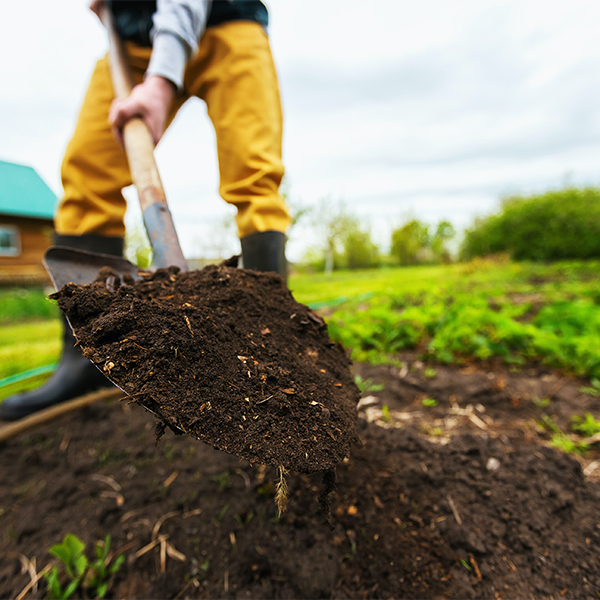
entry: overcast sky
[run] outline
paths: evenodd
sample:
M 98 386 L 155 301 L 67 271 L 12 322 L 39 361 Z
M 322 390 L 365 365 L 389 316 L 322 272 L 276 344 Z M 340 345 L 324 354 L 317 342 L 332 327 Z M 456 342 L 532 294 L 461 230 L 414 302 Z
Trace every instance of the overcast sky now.
M 589 0 L 422 0 L 418 2 L 399 0 L 270 0 L 271 44 L 280 79 L 285 121 L 284 157 L 292 197 L 312 205 L 324 196 L 343 201 L 372 231 L 383 248 L 389 245 L 389 232 L 409 215 L 431 222 L 449 218 L 458 229 L 469 225 L 475 216 L 493 212 L 504 194 L 539 192 L 565 184 L 598 185 L 600 174 L 600 3 Z M 59 167 L 94 63 L 106 50 L 105 33 L 84 0 L 22 0 L 3 3 L 0 38 L 0 159 L 33 166 L 56 193 L 60 193 Z M 202 103 L 196 99 L 186 105 L 156 151 L 156 156 L 185 253 L 191 257 L 207 244 L 215 227 L 231 210 L 218 196 L 214 134 Z M 289 245 L 289 258 L 298 259 L 311 238 L 307 228 L 298 228 Z M 135 196 L 128 194 L 133 208 L 127 221 L 136 221 Z

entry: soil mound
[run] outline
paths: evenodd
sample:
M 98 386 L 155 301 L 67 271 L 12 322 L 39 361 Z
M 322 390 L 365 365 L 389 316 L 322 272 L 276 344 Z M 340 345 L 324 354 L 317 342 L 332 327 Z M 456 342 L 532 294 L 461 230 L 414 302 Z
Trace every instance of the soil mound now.
M 280 276 L 221 265 L 182 274 L 174 267 L 147 273 L 138 281 L 103 270 L 95 283 L 83 286 L 68 284 L 53 296 L 72 325 L 81 350 L 104 374 L 137 402 L 160 418 L 159 436 L 167 425 L 176 433 L 186 433 L 217 448 L 251 461 L 307 473 L 331 469 L 349 454 L 351 443 L 355 440 L 356 406 L 360 396 L 349 370 L 350 362 L 341 347 L 330 340 L 323 319 L 294 300 Z
M 93 554 L 93 543 L 110 533 L 114 552 L 123 552 L 128 559 L 110 581 L 108 598 L 482 598 L 493 600 L 517 598 L 596 598 L 600 587 L 600 487 L 584 477 L 578 462 L 561 452 L 515 438 L 503 440 L 483 437 L 483 432 L 459 433 L 445 445 L 429 443 L 415 428 L 384 428 L 360 418 L 358 429 L 363 445 L 353 447 L 351 458 L 338 466 L 338 493 L 332 497 L 332 532 L 316 505 L 321 474 L 292 474 L 288 479 L 291 496 L 288 511 L 278 520 L 273 502 L 273 468 L 254 466 L 184 436 L 167 436 L 160 451 L 153 447 L 151 420 L 138 406 L 97 404 L 2 447 L 0 457 L 0 506 L 2 510 L 0 539 L 0 598 L 16 598 L 31 580 L 31 563 L 38 572 L 54 561 L 47 549 L 71 532 L 87 543 L 87 555 Z M 26 598 L 47 596 L 44 580 Z M 74 597 L 92 597 L 79 590 Z

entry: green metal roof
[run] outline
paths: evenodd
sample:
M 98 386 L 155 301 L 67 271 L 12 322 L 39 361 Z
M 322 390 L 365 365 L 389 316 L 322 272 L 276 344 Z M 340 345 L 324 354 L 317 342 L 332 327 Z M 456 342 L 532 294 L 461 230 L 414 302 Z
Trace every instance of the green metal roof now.
M 53 219 L 57 197 L 32 167 L 21 165 L 0 160 L 0 214 L 49 219 Z

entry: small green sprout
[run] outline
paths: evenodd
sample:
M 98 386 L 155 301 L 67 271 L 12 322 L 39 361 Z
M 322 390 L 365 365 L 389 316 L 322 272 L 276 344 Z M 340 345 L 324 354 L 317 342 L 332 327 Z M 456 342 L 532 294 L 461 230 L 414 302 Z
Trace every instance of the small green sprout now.
M 555 447 L 564 452 L 578 455 L 585 454 L 589 448 L 588 444 L 581 442 L 577 442 L 565 433 L 559 432 L 552 435 L 550 443 Z
M 426 424 L 420 424 L 420 430 L 426 435 L 432 437 L 441 437 L 444 433 L 441 427 L 437 426 L 434 427 Z
M 460 561 L 461 565 L 466 569 L 470 571 L 472 570 L 472 568 L 466 560 L 461 558 Z
M 385 403 L 382 407 L 382 418 L 384 422 L 389 424 L 391 421 L 391 416 L 389 406 Z
M 84 552 L 85 544 L 76 536 L 68 533 L 64 538 L 62 543 L 54 545 L 49 549 L 49 553 L 59 559 L 63 565 L 69 580 L 64 588 L 61 583 L 58 569 L 55 565 L 48 574 L 44 575 L 49 591 L 49 599 L 66 600 L 80 588 L 86 588 L 86 597 L 90 595 L 96 598 L 104 598 L 107 592 L 110 576 L 120 568 L 125 560 L 125 556 L 121 554 L 113 562 L 109 556 L 111 536 L 107 535 L 105 539 L 96 543 L 95 548 L 96 558 L 92 560 L 87 558 Z
M 434 407 L 438 405 L 438 401 L 436 399 L 430 398 L 426 398 L 422 400 L 422 405 L 428 407 Z
M 217 519 L 220 522 L 222 522 L 229 508 L 229 504 L 225 504 L 221 509 L 218 514 Z
M 558 426 L 550 416 L 544 414 L 538 422 L 540 426 L 554 434 L 558 434 L 562 433 L 561 429 Z
M 600 380 L 597 378 L 591 378 L 591 386 L 584 386 L 579 388 L 580 392 L 595 396 L 600 396 Z
M 217 483 L 219 487 L 219 492 L 223 492 L 231 487 L 231 477 L 229 471 L 226 470 L 220 474 L 212 477 L 211 479 Z
M 437 376 L 437 372 L 434 368 L 428 367 L 424 369 L 423 374 L 426 378 L 431 379 L 435 378 Z
M 535 407 L 540 408 L 545 408 L 549 406 L 551 402 L 552 401 L 548 398 L 539 398 L 537 396 L 533 397 L 532 401 Z
M 572 423 L 571 427 L 574 431 L 578 432 L 586 437 L 590 437 L 600 433 L 600 420 L 596 419 L 592 414 L 588 412 L 582 417 L 576 415 L 572 417 Z
M 350 543 L 351 544 L 350 549 L 350 551 L 346 554 L 345 554 L 343 558 L 352 561 L 356 558 L 357 547 L 356 543 L 353 539 Z
M 251 510 L 250 512 L 245 514 L 246 515 L 241 515 L 238 513 L 235 514 L 234 517 L 238 523 L 242 526 L 244 526 L 248 525 L 254 516 L 254 514 Z
M 372 392 L 378 392 L 383 390 L 384 386 L 381 384 L 375 384 L 372 378 L 363 379 L 360 375 L 356 374 L 354 380 L 362 395 Z
M 190 574 L 193 578 L 200 579 L 204 579 L 206 576 L 210 568 L 210 562 L 208 559 L 200 558 L 200 560 L 193 558 L 191 560 L 192 565 L 191 569 Z

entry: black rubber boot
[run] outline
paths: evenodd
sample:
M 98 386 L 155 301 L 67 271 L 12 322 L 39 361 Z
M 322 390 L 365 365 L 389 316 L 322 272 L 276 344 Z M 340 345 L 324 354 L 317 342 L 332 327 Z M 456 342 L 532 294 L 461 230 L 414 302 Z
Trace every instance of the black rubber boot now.
M 17 420 L 41 410 L 98 389 L 113 386 L 92 363 L 82 356 L 78 348 L 74 347 L 75 341 L 73 333 L 65 318 L 61 317 L 63 324 L 63 351 L 58 367 L 49 380 L 41 388 L 9 397 L 0 403 L 0 418 L 9 421 Z M 55 245 L 122 256 L 123 238 L 92 235 L 76 236 L 68 236 L 56 235 L 54 241 Z
M 285 278 L 287 277 L 287 264 L 285 253 L 286 235 L 278 231 L 268 231 L 257 233 L 241 238 L 242 256 L 244 268 L 266 272 L 275 272 Z

